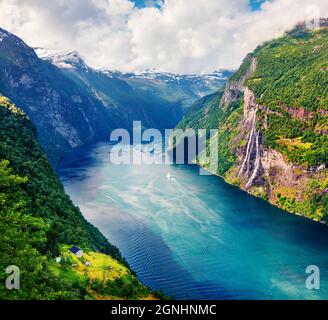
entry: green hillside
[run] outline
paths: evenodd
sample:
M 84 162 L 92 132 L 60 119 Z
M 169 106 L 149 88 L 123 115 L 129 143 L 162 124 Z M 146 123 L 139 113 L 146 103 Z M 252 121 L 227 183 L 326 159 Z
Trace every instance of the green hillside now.
M 264 131 L 264 141 L 266 146 L 277 149 L 284 154 L 293 162 L 310 166 L 328 163 L 328 137 L 326 133 L 328 128 L 328 118 L 325 110 L 328 110 L 328 29 L 313 32 L 296 29 L 283 38 L 274 41 L 260 48 L 255 54 L 258 63 L 256 71 L 248 80 L 246 84 L 255 94 L 258 99 L 258 103 L 268 107 L 278 113 L 269 115 L 268 120 L 269 128 Z M 285 143 L 280 139 L 296 139 L 300 137 L 302 142 L 312 144 L 307 148 L 301 145 L 291 147 L 289 143 Z M 300 116 L 293 116 L 299 112 Z
M 254 52 L 247 56 L 240 68 L 231 78 L 227 85 L 222 99 L 203 99 L 195 112 L 190 114 L 177 127 L 199 129 L 199 124 L 206 129 L 219 129 L 219 160 L 217 173 L 228 181 L 255 195 L 259 196 L 284 209 L 323 222 L 328 222 L 328 170 L 328 30 L 325 26 L 317 30 L 307 30 L 300 25 L 282 37 L 259 46 Z M 198 163 L 206 168 L 207 164 L 200 153 Z M 256 122 L 252 123 L 254 113 Z M 213 114 L 215 121 L 213 125 Z
M 84 299 L 87 295 L 88 286 L 98 279 L 97 277 L 90 278 L 68 277 L 69 271 L 74 272 L 69 264 L 64 273 L 55 273 L 53 267 L 55 258 L 66 253 L 67 247 L 63 254 L 63 245 L 76 245 L 85 250 L 96 254 L 111 255 L 107 258 L 112 259 L 126 271 L 124 277 L 128 275 L 130 283 L 122 298 L 136 297 L 136 291 L 132 289 L 142 286 L 131 273 L 127 264 L 116 247 L 110 244 L 104 236 L 93 226 L 84 219 L 79 209 L 75 207 L 65 192 L 59 180 L 45 156 L 36 139 L 36 131 L 26 115 L 5 97 L 0 97 L 0 247 L 0 283 L 4 284 L 8 276 L 4 271 L 10 265 L 15 265 L 20 268 L 21 276 L 21 289 L 9 291 L 1 284 L 0 289 L 0 299 Z M 101 274 L 98 287 L 112 285 L 112 283 L 103 283 Z M 141 293 L 148 295 L 150 290 L 143 288 Z M 131 297 L 125 293 L 131 291 Z M 116 276 L 115 281 L 120 278 Z
M 181 122 L 179 124 L 176 128 L 185 129 L 189 126 L 195 129 L 207 128 L 211 128 L 215 127 L 220 117 L 221 111 L 218 107 L 218 102 L 222 95 L 222 91 L 206 96 L 195 103 L 190 107 L 189 106 L 188 112 Z M 203 107 L 206 106 L 206 108 Z
M 258 48 L 254 53 L 257 60 L 257 67 L 255 72 L 248 80 L 246 84 L 255 94 L 258 99 L 258 103 L 271 107 L 284 106 L 289 106 L 297 108 L 304 108 L 310 111 L 316 111 L 321 109 L 328 110 L 328 29 L 324 29 L 312 31 L 307 31 L 301 28 L 296 28 L 284 37 L 270 42 Z

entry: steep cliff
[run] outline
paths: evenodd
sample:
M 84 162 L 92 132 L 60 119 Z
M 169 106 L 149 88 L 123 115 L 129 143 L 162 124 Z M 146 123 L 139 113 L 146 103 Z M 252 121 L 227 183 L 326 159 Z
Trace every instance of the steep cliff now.
M 83 91 L 59 69 L 48 62 L 39 59 L 32 48 L 28 47 L 22 40 L 7 31 L 0 29 L 0 75 L 1 79 L 0 86 L 1 92 L 22 108 L 36 126 L 38 130 L 38 138 L 52 163 L 56 164 L 61 157 L 72 148 L 107 136 L 109 129 L 118 125 L 119 119 L 115 114 L 111 114 L 101 103 Z
M 321 28 L 317 30 L 306 30 L 304 25 L 300 25 L 283 37 L 264 44 L 248 55 L 237 72 L 231 77 L 215 112 L 222 114 L 217 123 L 219 159 L 217 174 L 223 176 L 227 181 L 236 185 L 250 193 L 259 196 L 284 209 L 323 222 L 328 222 L 328 138 L 327 134 L 328 122 L 328 31 L 325 25 L 328 20 L 322 20 Z M 203 153 L 197 158 L 200 165 L 208 167 Z M 205 103 L 202 110 L 204 116 L 210 106 Z M 189 126 L 183 121 L 184 128 Z
M 181 103 L 182 97 L 178 96 L 174 97 L 166 96 L 163 84 L 159 90 L 155 84 L 151 85 L 143 83 L 141 79 L 136 79 L 133 85 L 125 79 L 118 77 L 116 73 L 112 73 L 96 70 L 87 65 L 80 55 L 76 52 L 46 52 L 40 49 L 35 49 L 36 53 L 45 61 L 60 69 L 65 76 L 72 81 L 80 90 L 103 106 L 108 113 L 117 119 L 117 127 L 121 128 L 132 129 L 133 121 L 141 121 L 144 127 L 162 129 L 174 127 L 182 118 L 182 110 Z

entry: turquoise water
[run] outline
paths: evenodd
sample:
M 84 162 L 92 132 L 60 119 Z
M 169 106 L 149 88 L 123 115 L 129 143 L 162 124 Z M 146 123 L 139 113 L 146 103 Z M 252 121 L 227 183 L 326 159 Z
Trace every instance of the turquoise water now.
M 219 178 L 212 176 L 200 176 L 197 166 L 175 165 L 113 165 L 108 158 L 112 148 L 107 142 L 98 144 L 75 151 L 64 160 L 59 171 L 66 190 L 74 201 L 81 209 L 85 217 L 99 228 L 113 244 L 117 245 L 141 280 L 153 289 L 160 289 L 178 299 L 328 299 L 328 227 L 313 222 L 284 212 L 227 184 Z M 320 290 L 312 291 L 305 288 L 306 277 L 305 268 L 310 265 L 320 266 L 321 276 Z M 147 154 L 148 146 L 144 146 L 143 154 Z M 168 179 L 168 172 L 174 178 Z

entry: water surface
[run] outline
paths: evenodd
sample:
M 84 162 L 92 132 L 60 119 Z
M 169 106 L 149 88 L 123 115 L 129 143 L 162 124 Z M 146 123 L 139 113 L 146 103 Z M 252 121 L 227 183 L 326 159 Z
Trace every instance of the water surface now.
M 177 165 L 113 165 L 109 159 L 112 146 L 103 142 L 92 146 L 76 150 L 63 161 L 59 171 L 66 190 L 87 219 L 97 226 L 112 243 L 118 246 L 142 282 L 154 289 L 160 289 L 178 299 L 328 299 L 328 227 L 313 222 L 280 210 L 259 199 L 253 197 L 214 176 L 200 176 L 197 166 Z M 321 271 L 321 289 L 316 291 L 306 290 L 305 283 L 306 277 L 305 268 L 310 265 L 318 265 Z M 144 155 L 150 146 L 143 146 Z M 168 172 L 174 178 L 168 179 Z

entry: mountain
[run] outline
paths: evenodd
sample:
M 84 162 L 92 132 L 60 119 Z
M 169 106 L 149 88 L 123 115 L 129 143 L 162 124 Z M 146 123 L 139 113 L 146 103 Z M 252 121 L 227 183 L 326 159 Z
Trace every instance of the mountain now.
M 123 75 L 113 77 L 108 72 L 91 69 L 76 52 L 52 52 L 36 49 L 40 57 L 22 40 L 14 35 L 0 28 L 0 75 L 2 79 L 0 86 L 0 91 L 23 109 L 37 127 L 38 137 L 52 164 L 56 166 L 62 157 L 72 149 L 79 146 L 108 138 L 110 131 L 119 128 L 131 130 L 133 121 L 141 121 L 144 127 L 161 129 L 172 128 L 181 120 L 183 113 L 183 105 L 197 99 L 201 93 L 200 89 L 196 88 L 187 93 L 186 84 L 181 92 L 176 92 L 162 80 L 142 80 L 136 81 Z M 206 90 L 204 83 L 202 90 Z M 177 85 L 177 79 L 173 87 Z M 221 83 L 226 80 L 220 79 Z
M 104 105 L 98 100 L 84 92 L 58 68 L 49 63 L 38 58 L 33 49 L 29 47 L 20 39 L 0 28 L 1 39 L 0 46 L 0 75 L 2 80 L 0 84 L 1 92 L 22 108 L 37 127 L 39 139 L 48 156 L 52 163 L 56 164 L 63 155 L 71 149 L 80 145 L 107 137 L 109 129 L 117 127 L 120 119 L 110 113 Z
M 134 87 L 143 88 L 149 92 L 157 92 L 165 96 L 169 99 L 176 99 L 182 102 L 182 106 L 185 113 L 189 107 L 200 98 L 209 94 L 216 92 L 219 88 L 224 87 L 228 79 L 232 75 L 232 71 L 224 70 L 214 72 L 210 74 L 194 75 L 183 75 L 161 72 L 151 69 L 135 73 L 127 73 L 113 72 L 104 70 L 102 71 L 112 77 L 124 80 Z
M 218 128 L 218 134 L 210 143 L 218 143 L 218 168 L 214 173 L 221 176 L 231 183 L 288 211 L 299 214 L 321 222 L 328 222 L 328 56 L 328 20 L 322 19 L 320 29 L 308 30 L 301 24 L 281 38 L 270 41 L 260 46 L 252 53 L 247 56 L 239 69 L 230 79 L 221 97 L 212 96 L 201 100 L 180 124 L 178 128 L 199 128 L 199 122 L 207 129 Z M 197 162 L 207 169 L 209 164 L 202 153 L 198 155 Z
M 41 49 L 35 49 L 39 57 L 59 68 L 66 77 L 75 83 L 78 88 L 89 96 L 98 101 L 113 115 L 119 118 L 117 128 L 125 128 L 131 130 L 133 121 L 141 121 L 144 127 L 162 129 L 174 127 L 182 118 L 182 111 L 180 99 L 172 99 L 163 95 L 161 91 L 157 92 L 136 87 L 130 85 L 125 81 L 119 78 L 110 76 L 105 72 L 93 69 L 86 65 L 86 64 L 77 52 L 71 52 L 45 51 Z
M 73 51 L 46 50 L 41 48 L 34 48 L 39 58 L 50 62 L 54 65 L 63 70 L 71 77 L 76 77 L 84 82 L 90 88 L 101 96 L 105 96 L 107 100 L 118 106 L 122 103 L 117 96 L 119 90 L 130 88 L 129 94 L 133 95 L 135 105 L 138 105 L 137 100 L 141 99 L 142 103 L 146 105 L 152 102 L 153 108 L 156 104 L 166 106 L 175 105 L 182 106 L 184 111 L 194 102 L 205 95 L 213 93 L 219 88 L 225 85 L 232 72 L 227 70 L 217 71 L 210 74 L 198 75 L 182 75 L 156 71 L 151 69 L 144 70 L 137 73 L 124 73 L 117 71 L 112 71 L 105 69 L 95 70 L 89 67 L 78 53 Z M 129 85 L 122 88 L 123 82 Z M 115 90 L 116 85 L 121 87 Z M 131 105 L 131 100 L 127 100 Z
M 1 251 L 0 260 L 0 282 L 4 284 L 8 275 L 4 272 L 8 266 L 13 265 L 18 266 L 20 270 L 20 290 L 7 290 L 4 285 L 0 285 L 0 299 L 106 299 L 115 297 L 123 299 L 132 298 L 142 298 L 151 295 L 150 291 L 138 282 L 117 248 L 110 244 L 106 238 L 92 225 L 84 219 L 79 209 L 75 207 L 64 191 L 62 184 L 49 163 L 37 140 L 36 130 L 25 113 L 11 103 L 9 99 L 0 95 L 0 247 Z M 79 246 L 85 252 L 82 258 L 75 257 L 68 249 L 73 245 Z M 84 265 L 88 258 L 91 264 L 87 269 Z M 56 262 L 55 257 L 61 257 L 60 263 Z

